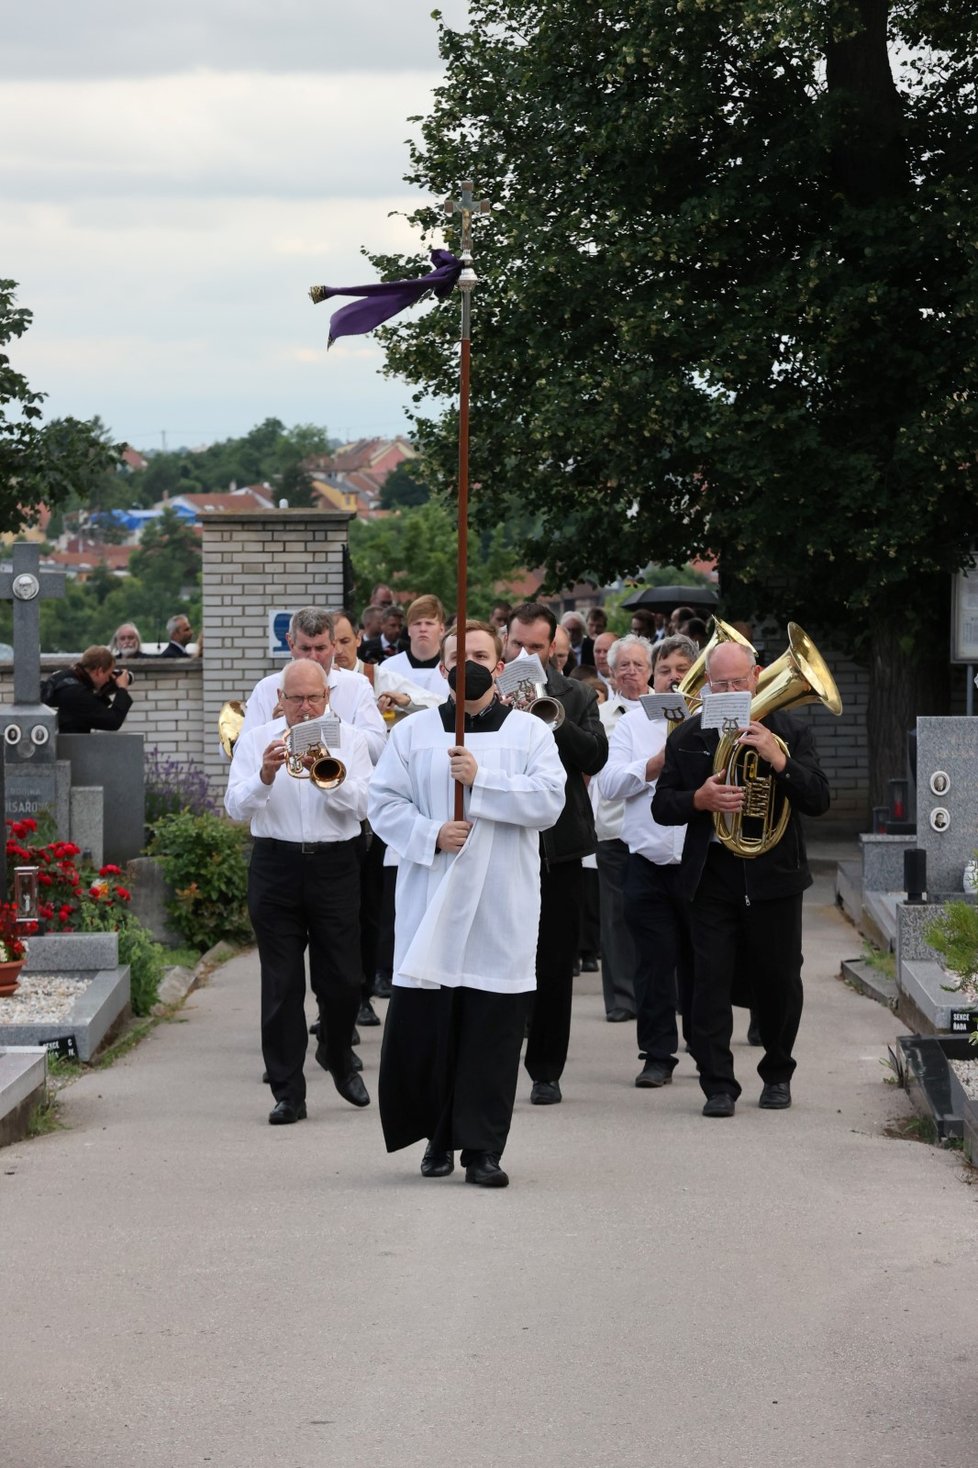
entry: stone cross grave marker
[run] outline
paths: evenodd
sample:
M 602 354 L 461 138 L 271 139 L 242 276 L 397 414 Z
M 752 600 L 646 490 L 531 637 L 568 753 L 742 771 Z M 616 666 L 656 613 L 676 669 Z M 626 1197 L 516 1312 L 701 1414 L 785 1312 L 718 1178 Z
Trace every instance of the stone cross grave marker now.
M 12 547 L 10 569 L 0 569 L 0 598 L 13 602 L 14 703 L 0 709 L 0 726 L 3 736 L 3 801 L 6 819 L 15 819 L 47 809 L 53 812 L 56 798 L 56 712 L 40 703 L 40 600 L 64 596 L 64 573 L 40 571 L 38 546 L 21 542 Z

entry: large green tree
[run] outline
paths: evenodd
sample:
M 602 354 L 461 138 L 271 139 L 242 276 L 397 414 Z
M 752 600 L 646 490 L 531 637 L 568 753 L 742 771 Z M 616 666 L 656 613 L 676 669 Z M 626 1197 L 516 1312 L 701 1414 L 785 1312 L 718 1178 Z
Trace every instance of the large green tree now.
M 35 520 L 40 503 L 53 508 L 98 486 L 115 461 L 116 452 L 106 440 L 99 420 L 82 421 L 69 417 L 42 423 L 44 394 L 31 388 L 26 378 L 15 369 L 5 349 L 12 340 L 21 338 L 31 325 L 33 313 L 15 303 L 16 281 L 0 278 L 0 531 L 14 532 Z
M 877 786 L 903 766 L 903 732 L 917 712 L 944 711 L 949 574 L 965 562 L 976 526 L 978 243 L 978 17 L 947 0 L 610 0 L 472 0 L 467 32 L 439 28 L 445 75 L 412 152 L 408 179 L 429 197 L 413 216 L 432 244 L 444 236 L 438 200 L 468 177 L 501 208 L 477 230 L 471 467 L 476 524 L 493 525 L 528 507 L 540 520 L 525 557 L 568 582 L 586 569 L 608 578 L 646 563 L 716 553 L 728 613 L 778 612 L 862 652 L 873 671 L 869 726 Z M 432 484 L 450 487 L 454 473 L 456 359 L 457 313 L 441 308 L 384 330 L 388 369 L 415 384 L 416 434 Z M 376 263 L 390 276 L 421 262 L 379 256 Z

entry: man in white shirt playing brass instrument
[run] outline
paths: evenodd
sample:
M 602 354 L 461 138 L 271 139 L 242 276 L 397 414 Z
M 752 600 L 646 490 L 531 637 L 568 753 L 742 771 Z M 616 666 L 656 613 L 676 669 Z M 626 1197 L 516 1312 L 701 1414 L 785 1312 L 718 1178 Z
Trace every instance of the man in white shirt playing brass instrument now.
M 303 1066 L 308 1040 L 305 1013 L 305 949 L 309 949 L 310 982 L 320 1010 L 321 1036 L 315 1058 L 330 1072 L 339 1095 L 355 1106 L 369 1105 L 368 1093 L 354 1066 L 351 1042 L 358 1008 L 361 977 L 358 916 L 359 898 L 358 846 L 372 767 L 365 736 L 350 724 L 337 722 L 338 740 L 330 739 L 329 754 L 345 766 L 345 776 L 332 788 L 322 788 L 311 778 L 293 778 L 285 767 L 288 753 L 283 735 L 310 720 L 321 719 L 327 711 L 328 681 L 324 668 L 309 658 L 288 664 L 281 679 L 280 698 L 285 715 L 239 736 L 230 770 L 224 808 L 234 820 L 248 821 L 255 841 L 249 873 L 248 905 L 258 944 L 261 969 L 261 1021 L 263 1057 L 276 1104 L 268 1119 L 275 1126 L 306 1118 L 306 1089 Z

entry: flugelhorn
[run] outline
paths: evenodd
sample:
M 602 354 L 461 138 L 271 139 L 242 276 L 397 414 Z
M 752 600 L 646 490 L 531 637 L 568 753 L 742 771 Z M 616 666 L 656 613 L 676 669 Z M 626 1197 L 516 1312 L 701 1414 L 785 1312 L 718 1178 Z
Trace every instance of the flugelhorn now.
M 323 733 L 320 720 L 309 720 L 294 725 L 284 731 L 283 738 L 286 753 L 285 768 L 290 776 L 297 779 L 309 778 L 318 789 L 329 791 L 336 789 L 346 779 L 346 768 L 342 761 L 331 754 L 323 739 Z M 312 755 L 312 764 L 307 768 L 304 761 Z
M 559 728 L 564 721 L 564 708 L 560 701 L 547 694 L 545 683 L 534 683 L 527 682 L 518 684 L 509 697 L 513 707 L 538 717 L 552 730 Z
M 724 774 L 726 783 L 744 787 L 744 800 L 740 812 L 714 812 L 714 827 L 719 841 L 736 856 L 751 859 L 766 853 L 781 841 L 790 817 L 790 804 L 783 796 L 778 810 L 774 774 L 758 774 L 760 760 L 755 749 L 739 744 L 739 733 L 722 735 L 714 757 L 714 774 Z M 750 722 L 759 722 L 776 712 L 818 701 L 837 717 L 843 711 L 841 698 L 831 673 L 811 639 L 797 623 L 788 622 L 789 648 L 759 677 L 757 690 L 750 706 Z M 782 751 L 789 753 L 785 741 L 773 734 Z M 751 823 L 748 830 L 744 830 L 744 821 Z

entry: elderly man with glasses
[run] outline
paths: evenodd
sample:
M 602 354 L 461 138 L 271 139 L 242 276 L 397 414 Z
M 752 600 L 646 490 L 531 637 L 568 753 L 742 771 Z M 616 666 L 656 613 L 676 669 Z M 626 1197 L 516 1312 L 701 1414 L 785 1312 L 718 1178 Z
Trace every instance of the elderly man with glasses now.
M 699 715 L 687 720 L 667 739 L 665 761 L 652 798 L 652 819 L 660 826 L 686 826 L 678 879 L 678 894 L 690 903 L 694 968 L 690 1042 L 705 1096 L 704 1116 L 732 1117 L 741 1090 L 733 1066 L 731 994 L 738 962 L 747 966 L 764 1053 L 757 1068 L 763 1085 L 758 1103 L 762 1109 L 785 1109 L 791 1105 L 791 1080 L 796 1064 L 792 1054 L 802 1011 L 802 897 L 812 882 L 799 815 L 818 816 L 827 811 L 831 795 L 807 724 L 780 710 L 761 722 L 752 719 L 739 735 L 739 743 L 756 753 L 760 775 L 771 776 L 778 801 L 787 801 L 788 821 L 781 840 L 757 856 L 747 859 L 728 849 L 717 837 L 714 816 L 739 812 L 744 802 L 744 786 L 727 781 L 726 771 L 713 773 L 718 731 L 702 729 Z M 705 693 L 756 692 L 760 672 L 753 649 L 732 641 L 717 645 L 708 657 Z
M 335 788 L 320 788 L 311 778 L 294 778 L 286 768 L 286 732 L 327 714 L 328 674 L 317 661 L 305 657 L 288 664 L 280 681 L 279 700 L 285 714 L 240 735 L 231 766 L 224 806 L 233 820 L 248 821 L 255 842 L 249 872 L 248 903 L 259 951 L 261 974 L 261 1025 L 263 1058 L 276 1104 L 268 1117 L 271 1125 L 291 1124 L 306 1117 L 306 1086 L 303 1068 L 308 1039 L 305 1012 L 305 952 L 308 947 L 310 983 L 319 1008 L 321 1032 L 315 1058 L 331 1075 L 337 1091 L 350 1105 L 367 1106 L 370 1098 L 355 1066 L 351 1042 L 359 1004 L 361 973 L 358 913 L 360 885 L 358 847 L 372 766 L 365 735 L 348 723 L 335 720 L 327 742 L 330 754 L 345 766 L 345 776 Z

